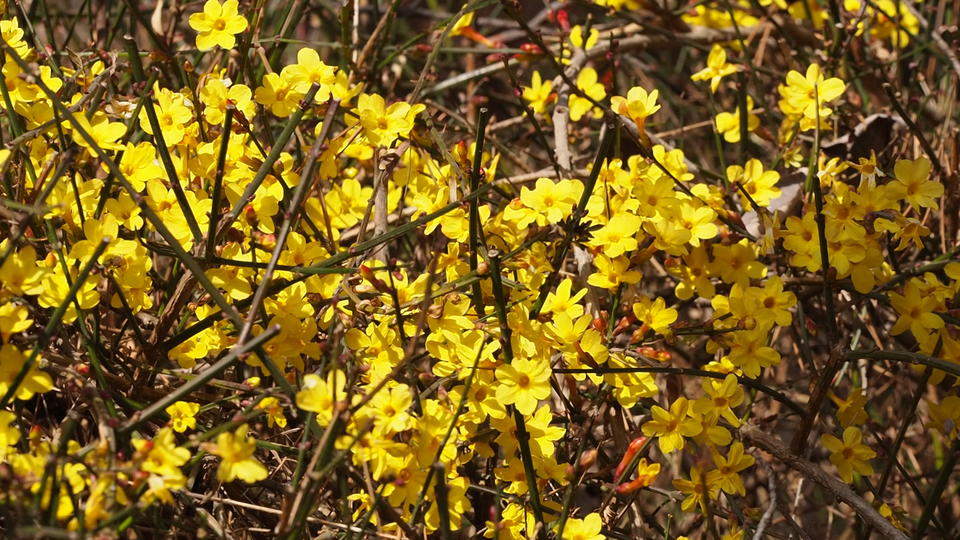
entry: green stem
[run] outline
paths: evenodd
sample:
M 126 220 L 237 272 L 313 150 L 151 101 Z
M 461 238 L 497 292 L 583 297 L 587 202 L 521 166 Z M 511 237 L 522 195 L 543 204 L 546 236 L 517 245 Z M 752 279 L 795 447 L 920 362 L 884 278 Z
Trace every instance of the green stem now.
M 441 539 L 448 540 L 451 536 L 449 517 L 448 492 L 446 481 L 446 474 L 444 465 L 438 462 L 433 465 L 433 470 L 435 470 L 436 483 L 435 488 L 435 496 L 437 507 L 439 522 L 439 534 Z
M 220 202 L 222 194 L 222 184 L 225 171 L 225 163 L 234 114 L 235 112 L 235 107 L 228 107 L 225 114 L 224 125 L 221 135 L 222 139 L 221 145 L 218 153 L 212 198 L 212 203 L 208 225 L 206 241 L 206 248 L 204 252 L 205 257 L 209 260 L 214 255 L 214 251 L 216 244 L 216 227 L 220 217 Z
M 167 174 L 172 189 L 193 236 L 195 241 L 199 243 L 203 238 L 201 230 L 181 184 L 160 124 L 153 101 L 152 88 L 144 88 L 143 90 L 148 97 L 143 101 L 144 106 L 155 142 L 155 146 L 159 152 L 161 160 Z M 145 75 L 136 42 L 131 37 L 125 40 L 128 51 L 128 55 L 135 80 L 144 83 L 148 80 Z
M 533 512 L 540 529 L 538 537 L 544 537 L 546 524 L 543 515 L 537 477 L 534 467 L 529 442 L 530 436 L 526 428 L 524 417 L 515 407 L 511 407 L 517 430 L 517 438 L 519 450 L 525 473 L 525 480 L 530 496 Z M 511 341 L 512 334 L 507 317 L 506 303 L 501 276 L 501 258 L 499 252 L 493 251 L 490 255 L 490 273 L 501 332 L 501 341 L 504 353 L 505 363 L 510 364 L 513 360 L 513 353 Z
M 475 142 L 473 165 L 470 175 L 470 191 L 475 193 L 480 185 L 482 156 L 485 138 L 485 130 L 489 115 L 489 110 L 485 107 L 480 109 L 477 124 L 477 132 Z M 478 253 L 482 228 L 479 215 L 479 202 L 476 198 L 470 201 L 469 212 L 469 267 L 471 271 L 476 272 L 478 263 Z M 479 281 L 473 284 L 472 289 L 474 307 L 478 315 L 482 314 L 482 307 L 483 303 L 481 286 Z

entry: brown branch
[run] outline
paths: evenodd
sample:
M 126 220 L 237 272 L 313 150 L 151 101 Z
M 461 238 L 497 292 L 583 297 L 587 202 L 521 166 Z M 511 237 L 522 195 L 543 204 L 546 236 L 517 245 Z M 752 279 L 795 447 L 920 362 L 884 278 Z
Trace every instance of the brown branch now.
M 848 505 L 868 524 L 877 530 L 885 538 L 892 538 L 902 540 L 906 540 L 908 536 L 895 527 L 875 510 L 873 506 L 853 491 L 850 487 L 833 476 L 828 474 L 817 465 L 790 452 L 787 448 L 778 438 L 763 431 L 755 425 L 746 425 L 740 429 L 740 433 L 744 440 L 756 447 L 767 452 L 789 467 L 800 473 L 806 478 L 816 483 Z

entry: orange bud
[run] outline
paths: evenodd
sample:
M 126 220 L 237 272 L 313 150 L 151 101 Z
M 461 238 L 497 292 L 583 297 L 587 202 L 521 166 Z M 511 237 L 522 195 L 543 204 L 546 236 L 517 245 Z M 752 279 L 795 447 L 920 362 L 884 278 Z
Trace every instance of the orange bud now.
M 538 55 L 543 53 L 542 49 L 537 45 L 533 43 L 527 43 L 521 44 L 519 48 L 526 54 L 534 54 Z
M 619 494 L 628 494 L 633 492 L 647 485 L 648 478 L 644 476 L 640 476 L 629 482 L 621 484 L 616 487 L 616 492 Z
M 592 325 L 593 329 L 597 330 L 597 331 L 602 333 L 606 331 L 607 325 L 607 321 L 602 315 L 601 317 L 597 317 L 592 321 Z
M 626 451 L 616 469 L 614 475 L 615 480 L 621 478 L 625 470 L 631 463 L 636 454 L 643 448 L 648 439 L 645 436 L 641 436 L 634 439 L 628 446 Z
M 363 279 L 371 284 L 379 292 L 387 293 L 391 291 L 390 287 L 384 282 L 375 276 L 373 270 L 364 264 L 360 266 L 360 273 Z

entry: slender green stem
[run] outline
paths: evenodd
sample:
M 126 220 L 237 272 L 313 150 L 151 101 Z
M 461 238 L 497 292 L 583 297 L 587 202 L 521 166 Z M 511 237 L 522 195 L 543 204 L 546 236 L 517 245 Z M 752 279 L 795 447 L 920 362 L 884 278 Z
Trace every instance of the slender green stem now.
M 817 226 L 823 283 L 823 298 L 826 315 L 827 336 L 830 349 L 828 360 L 819 375 L 811 392 L 806 413 L 793 437 L 791 444 L 792 451 L 798 455 L 802 455 L 807 443 L 807 438 L 817 419 L 828 391 L 841 364 L 841 350 L 847 347 L 841 342 L 840 330 L 835 305 L 833 282 L 834 276 L 831 272 L 828 242 L 826 232 L 826 216 L 824 212 L 824 199 L 821 182 L 821 178 L 817 175 L 821 142 L 821 123 L 819 98 L 816 85 L 814 85 L 814 94 L 816 105 L 816 119 L 814 145 L 809 159 L 807 185 L 813 192 L 816 212 L 815 221 Z
M 521 458 L 525 474 L 525 481 L 527 485 L 535 518 L 540 528 L 538 537 L 543 538 L 546 533 L 546 523 L 543 515 L 536 472 L 533 464 L 532 455 L 529 443 L 530 436 L 527 430 L 524 417 L 515 407 L 511 407 L 517 430 L 516 434 Z M 509 364 L 513 362 L 512 335 L 507 316 L 506 300 L 501 279 L 501 258 L 499 253 L 495 251 L 490 253 L 490 273 L 501 332 L 501 340 L 505 362 Z
M 451 533 L 449 515 L 448 492 L 446 481 L 446 470 L 443 463 L 438 462 L 433 465 L 434 475 L 436 479 L 435 492 L 435 496 L 439 521 L 439 534 L 441 539 L 447 540 L 451 537 Z
M 489 110 L 485 107 L 480 109 L 477 124 L 477 132 L 475 142 L 473 166 L 470 172 L 470 191 L 474 193 L 478 189 L 482 174 L 481 167 L 486 125 L 489 118 Z M 478 263 L 478 253 L 480 246 L 480 238 L 482 231 L 479 214 L 479 203 L 478 199 L 471 199 L 469 210 L 469 266 L 471 271 L 476 272 Z M 473 301 L 476 312 L 480 316 L 483 302 L 481 286 L 478 280 L 472 287 Z
M 225 165 L 235 108 L 231 106 L 227 108 L 225 115 L 223 128 L 221 134 L 222 141 L 219 150 L 217 159 L 210 214 L 206 239 L 206 247 L 204 253 L 205 257 L 209 260 L 214 254 L 216 243 L 216 231 L 220 216 L 220 205 L 222 194 L 222 186 L 225 169 Z
M 172 189 L 187 223 L 196 242 L 201 242 L 203 238 L 200 228 L 180 181 L 161 127 L 152 98 L 152 88 L 144 88 L 144 92 L 149 96 L 143 101 L 144 107 L 158 151 Z M 125 40 L 128 51 L 128 55 L 135 80 L 145 83 L 147 81 L 136 43 L 131 36 Z

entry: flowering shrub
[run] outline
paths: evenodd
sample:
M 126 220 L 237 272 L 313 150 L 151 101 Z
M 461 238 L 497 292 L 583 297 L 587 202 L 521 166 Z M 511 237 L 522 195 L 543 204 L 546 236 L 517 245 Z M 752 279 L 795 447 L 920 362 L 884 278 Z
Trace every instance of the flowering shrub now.
M 0 24 L 3 51 L 0 171 L 0 527 L 20 537 L 230 535 L 449 538 L 778 538 L 833 534 L 894 537 L 956 536 L 960 410 L 960 302 L 956 15 L 946 3 L 797 1 L 663 3 L 617 0 L 536 5 L 509 0 L 441 6 L 434 2 L 251 1 L 70 3 L 10 3 Z

